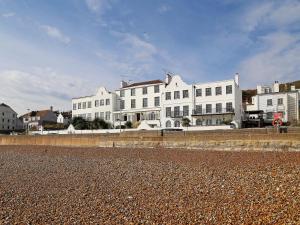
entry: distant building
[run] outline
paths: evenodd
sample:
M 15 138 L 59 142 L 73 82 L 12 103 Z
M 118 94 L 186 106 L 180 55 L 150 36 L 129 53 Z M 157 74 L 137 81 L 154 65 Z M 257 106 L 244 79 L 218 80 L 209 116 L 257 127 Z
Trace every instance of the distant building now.
M 134 123 L 138 123 L 142 122 L 150 127 L 173 128 L 182 127 L 182 118 L 189 118 L 191 126 L 214 126 L 229 123 L 233 121 L 239 127 L 241 123 L 242 109 L 242 94 L 239 85 L 239 78 L 238 73 L 233 79 L 207 83 L 186 84 L 179 75 L 172 76 L 167 74 L 164 80 L 153 80 L 135 83 L 129 83 L 122 81 L 121 86 L 115 93 L 109 92 L 103 87 L 99 89 L 96 95 L 72 99 L 73 108 L 72 113 L 73 117 L 79 116 L 89 120 L 99 117 L 107 121 L 111 122 L 114 126 L 123 125 L 128 121 Z
M 257 95 L 252 97 L 252 104 L 246 104 L 246 110 L 249 111 L 262 110 L 264 113 L 264 120 L 270 123 L 273 119 L 274 113 L 282 113 L 283 117 L 283 122 L 292 122 L 299 121 L 299 97 L 300 93 L 298 89 L 297 91 L 294 86 L 291 86 L 291 90 L 287 91 L 280 92 L 279 85 L 281 84 L 277 81 L 271 86 L 265 86 L 257 85 Z
M 0 105 L 0 131 L 13 131 L 18 129 L 20 125 L 20 121 L 18 121 L 17 113 L 9 106 L 3 103 L 1 104 Z
M 57 115 L 57 122 L 58 124 L 62 124 L 66 125 L 70 123 L 72 118 L 72 112 L 58 112 Z
M 49 122 L 56 123 L 57 121 L 57 117 L 55 113 L 54 114 L 53 109 L 51 106 L 49 110 L 32 111 L 28 113 L 21 116 L 22 120 L 23 120 L 24 128 L 33 129 L 39 129 L 39 127 L 45 123 Z

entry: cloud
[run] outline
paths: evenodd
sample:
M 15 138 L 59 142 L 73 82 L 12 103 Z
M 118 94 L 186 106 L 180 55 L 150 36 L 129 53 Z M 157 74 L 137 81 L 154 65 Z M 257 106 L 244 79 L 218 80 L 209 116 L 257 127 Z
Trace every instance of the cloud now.
M 58 40 L 63 43 L 68 44 L 70 43 L 71 39 L 67 36 L 62 33 L 58 28 L 51 26 L 47 25 L 43 25 L 39 27 L 50 37 Z
M 299 61 L 300 59 L 300 36 L 282 32 L 274 32 L 276 33 L 269 34 L 260 38 L 259 45 L 266 46 L 264 49 L 242 61 L 238 69 L 243 77 L 245 83 L 249 88 L 249 85 L 255 85 L 258 83 L 271 83 L 276 80 L 283 81 L 290 81 L 294 80 L 299 79 L 300 67 Z
M 90 11 L 97 13 L 103 13 L 106 9 L 110 8 L 110 5 L 108 0 L 85 0 L 87 6 Z
M 157 11 L 162 14 L 171 10 L 171 7 L 168 5 L 164 5 L 166 4 L 162 5 L 159 7 Z
M 247 12 L 242 21 L 245 24 L 244 29 L 247 31 L 253 31 L 256 29 L 262 28 L 266 26 L 271 26 L 277 28 L 284 28 L 284 27 L 295 23 L 300 22 L 300 2 L 295 0 L 287 1 L 276 3 L 275 1 L 263 3 L 255 6 Z
M 7 18 L 16 16 L 15 15 L 15 13 L 13 12 L 10 12 L 2 14 L 2 17 Z
M 71 98 L 81 95 L 94 94 L 90 92 L 91 88 L 97 89 L 96 88 L 92 81 L 87 81 L 83 79 L 79 78 L 74 79 L 69 75 L 60 74 L 54 71 L 50 68 L 36 68 L 31 72 L 16 70 L 6 70 L 0 71 L 1 83 L 2 88 L 0 90 L 0 102 L 4 102 L 11 106 L 16 111 L 20 114 L 25 113 L 28 108 L 31 110 L 38 110 L 47 109 L 52 105 L 55 109 L 66 110 L 71 110 Z

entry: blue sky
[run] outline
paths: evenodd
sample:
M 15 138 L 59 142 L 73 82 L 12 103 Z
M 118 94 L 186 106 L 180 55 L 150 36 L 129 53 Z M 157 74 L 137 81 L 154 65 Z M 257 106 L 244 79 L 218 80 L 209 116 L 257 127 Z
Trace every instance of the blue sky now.
M 121 79 L 136 81 L 151 79 L 162 79 L 166 71 L 181 75 L 186 82 L 203 82 L 226 79 L 231 79 L 236 72 L 240 72 L 242 88 L 250 88 L 262 83 L 271 83 L 275 80 L 283 81 L 292 81 L 300 78 L 300 0 L 283 1 L 201 0 L 85 0 L 0 0 L 0 101 L 9 104 L 19 113 L 25 112 L 28 108 L 32 110 L 47 108 L 52 104 L 56 109 L 65 110 L 71 109 L 71 97 L 94 94 L 98 86 L 105 86 L 112 90 L 118 88 Z

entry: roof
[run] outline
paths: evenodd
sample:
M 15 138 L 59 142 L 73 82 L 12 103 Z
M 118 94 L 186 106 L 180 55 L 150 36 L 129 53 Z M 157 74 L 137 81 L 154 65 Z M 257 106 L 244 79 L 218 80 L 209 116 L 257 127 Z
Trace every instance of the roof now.
M 27 116 L 31 117 L 36 116 L 43 117 L 47 115 L 47 113 L 52 112 L 51 110 L 41 110 L 39 111 L 32 111 L 21 116 L 22 117 L 29 117 Z
M 138 82 L 130 84 L 124 87 L 125 88 L 140 86 L 144 85 L 159 84 L 164 82 L 161 80 L 156 79 L 158 80 L 153 80 L 141 82 Z
M 9 108 L 11 107 L 3 103 L 1 103 L 0 106 L 6 107 Z

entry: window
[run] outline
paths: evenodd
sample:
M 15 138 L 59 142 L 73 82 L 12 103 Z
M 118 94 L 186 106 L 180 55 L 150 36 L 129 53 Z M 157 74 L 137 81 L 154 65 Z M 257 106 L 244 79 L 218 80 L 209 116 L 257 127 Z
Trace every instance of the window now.
M 216 106 L 216 113 L 222 113 L 222 103 L 217 103 Z
M 202 105 L 196 105 L 196 113 L 194 114 L 202 114 Z
M 206 122 L 206 124 L 207 126 L 212 125 L 212 120 L 211 119 L 207 119 Z
M 99 100 L 95 100 L 95 107 L 99 107 Z
M 272 99 L 267 99 L 267 106 L 272 106 Z
M 154 105 L 156 106 L 160 106 L 160 97 L 155 97 L 154 100 Z
M 110 105 L 110 99 L 106 99 L 106 105 Z
M 136 108 L 136 100 L 135 99 L 131 99 L 131 108 Z
M 174 109 L 174 117 L 179 117 L 180 115 L 180 106 L 175 106 Z
M 159 93 L 160 91 L 159 85 L 155 85 L 154 88 L 154 93 Z
M 82 104 L 82 108 L 85 109 L 86 109 L 86 102 L 83 102 Z
M 91 115 L 91 113 L 88 113 L 87 116 L 87 120 L 90 121 L 92 120 Z
M 99 112 L 96 112 L 95 114 L 95 118 L 99 118 Z
M 100 106 L 103 106 L 104 104 L 104 99 L 101 99 L 100 102 Z
M 211 90 L 211 88 L 207 88 L 205 89 L 206 95 L 207 96 L 211 96 L 212 95 Z
M 228 102 L 227 104 L 226 102 L 226 112 L 233 112 L 233 109 L 232 102 Z
M 166 123 L 166 127 L 169 127 L 167 128 L 171 127 L 171 121 L 168 120 Z
M 180 92 L 178 91 L 174 91 L 174 99 L 180 99 Z
M 232 94 L 232 85 L 227 85 L 226 88 L 226 94 Z
M 147 94 L 147 87 L 143 87 L 142 92 L 144 95 Z
M 267 112 L 266 115 L 266 119 L 271 120 L 273 119 L 273 112 Z
M 76 106 L 77 106 L 75 102 L 73 105 L 73 110 L 76 110 Z
M 120 100 L 120 109 L 125 109 L 125 100 Z
M 215 90 L 215 95 L 222 95 L 222 87 L 216 87 Z
M 212 104 L 206 104 L 206 113 L 212 113 Z
M 183 90 L 183 98 L 188 98 L 189 97 L 189 93 L 188 90 Z
M 278 101 L 278 105 L 283 105 L 283 98 L 279 98 Z
M 171 100 L 171 92 L 166 92 L 165 99 L 167 100 Z
M 90 100 L 88 103 L 88 108 L 91 108 L 92 106 L 92 102 Z
M 143 107 L 148 107 L 148 99 L 147 98 L 143 98 Z
M 221 125 L 222 124 L 222 120 L 220 119 L 216 119 L 216 125 Z
M 202 89 L 200 88 L 198 89 L 196 89 L 196 97 L 198 97 L 202 96 Z
M 174 126 L 175 127 L 180 127 L 180 121 L 175 121 Z
M 197 127 L 198 126 L 202 126 L 203 123 L 201 119 L 197 119 L 196 122 Z
M 81 103 L 78 103 L 78 109 L 81 109 Z
M 110 112 L 109 111 L 105 113 L 105 120 L 108 120 L 106 121 L 110 120 Z
M 120 97 L 125 97 L 125 91 L 124 90 L 120 90 Z
M 166 107 L 166 117 L 171 117 L 171 107 Z
M 131 96 L 135 96 L 135 89 L 133 89 L 135 88 L 131 89 Z
M 103 119 L 104 119 L 104 112 L 100 112 L 100 118 Z
M 183 116 L 189 116 L 189 106 L 183 106 Z

